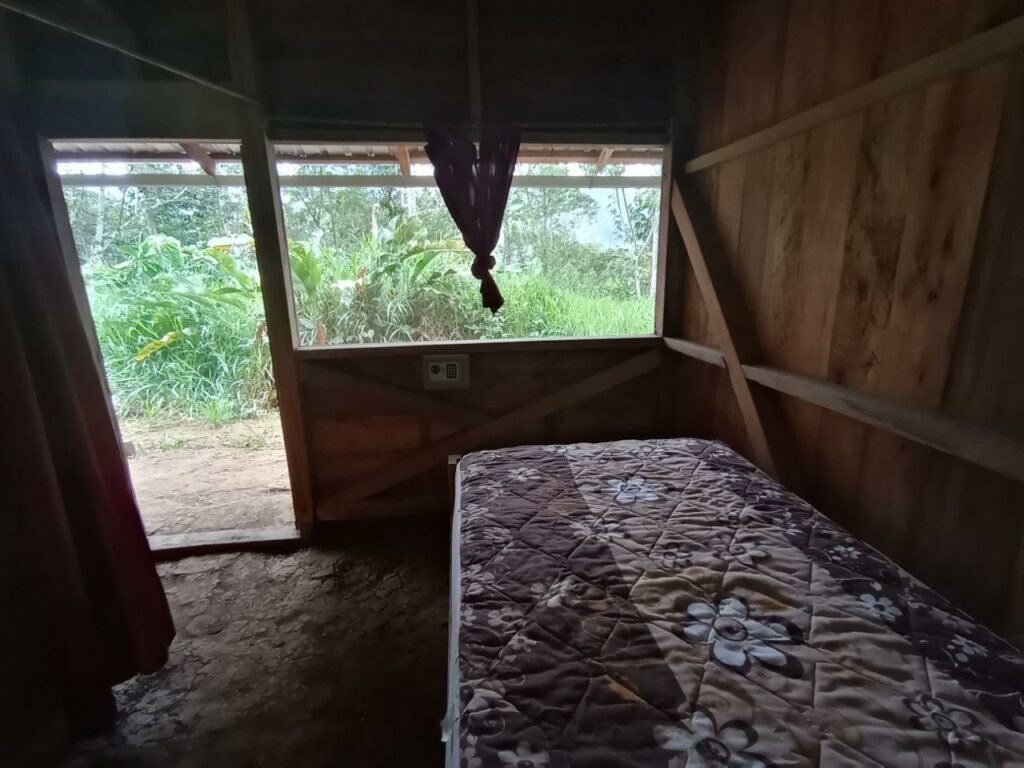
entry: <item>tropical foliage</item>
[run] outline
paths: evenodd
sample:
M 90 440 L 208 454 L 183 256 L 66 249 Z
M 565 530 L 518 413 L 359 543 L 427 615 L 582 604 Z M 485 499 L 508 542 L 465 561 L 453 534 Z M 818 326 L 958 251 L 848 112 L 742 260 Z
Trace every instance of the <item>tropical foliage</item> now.
M 496 276 L 507 304 L 495 317 L 480 306 L 478 284 L 469 273 L 470 258 L 435 189 L 286 187 L 283 193 L 293 288 L 301 343 L 317 344 L 650 333 L 653 323 L 652 259 L 656 224 L 656 192 L 611 190 L 603 200 L 578 189 L 514 189 L 510 198 Z M 122 415 L 193 417 L 215 422 L 236 418 L 273 405 L 274 394 L 262 299 L 242 190 L 204 187 L 103 189 L 68 187 L 65 192 L 96 326 L 116 406 Z M 600 246 L 576 236 L 579 228 L 600 219 L 612 222 L 614 243 Z

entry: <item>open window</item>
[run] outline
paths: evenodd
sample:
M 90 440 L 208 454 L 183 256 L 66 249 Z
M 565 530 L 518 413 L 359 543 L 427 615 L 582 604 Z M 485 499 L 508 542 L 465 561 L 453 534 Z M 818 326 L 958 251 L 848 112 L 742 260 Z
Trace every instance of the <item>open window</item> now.
M 481 306 L 478 282 L 470 274 L 471 257 L 443 202 L 422 146 L 277 144 L 276 149 L 300 341 L 302 346 L 426 342 L 459 340 L 643 335 L 653 333 L 661 188 L 662 147 L 522 146 L 497 248 L 494 276 L 507 302 L 496 316 Z

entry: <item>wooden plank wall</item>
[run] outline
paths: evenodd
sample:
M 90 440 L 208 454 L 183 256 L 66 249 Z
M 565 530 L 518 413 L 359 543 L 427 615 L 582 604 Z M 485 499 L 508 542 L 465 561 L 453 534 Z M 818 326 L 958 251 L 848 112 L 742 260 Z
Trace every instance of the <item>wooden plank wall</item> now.
M 366 500 L 345 504 L 331 498 L 371 471 L 401 461 L 429 444 L 466 428 L 437 411 L 432 413 L 359 384 L 335 380 L 325 387 L 304 381 L 302 394 L 317 514 L 322 520 L 424 513 L 444 513 L 447 509 L 447 481 L 445 459 L 439 460 L 435 470 L 407 480 Z M 661 341 L 653 337 L 649 340 L 597 341 L 590 345 L 573 341 L 566 350 L 542 341 L 540 350 L 474 352 L 464 348 L 470 359 L 470 387 L 465 390 L 424 391 L 420 356 L 434 351 L 386 353 L 340 359 L 328 353 L 327 357 L 305 358 L 303 364 L 340 372 L 473 409 L 496 416 L 659 346 Z M 602 440 L 667 434 L 669 428 L 656 422 L 659 381 L 655 370 L 542 419 L 522 424 L 481 447 Z
M 1024 54 L 893 98 L 685 178 L 691 196 L 713 230 L 715 255 L 726 274 L 725 290 L 738 312 L 743 362 L 768 364 L 912 402 L 1024 438 L 1024 209 Z M 811 405 L 763 391 L 758 402 L 779 421 L 772 439 L 790 454 L 782 478 L 833 517 L 997 628 L 1012 636 L 1024 632 L 1024 487 L 981 469 Z M 738 0 L 724 5 L 711 60 L 705 63 L 694 156 L 715 149 L 1024 13 L 1022 0 L 833 0 Z M 718 437 L 750 451 L 723 370 L 683 359 L 673 363 L 686 406 L 679 410 L 681 431 Z M 691 273 L 669 291 L 683 338 L 711 344 L 705 311 Z

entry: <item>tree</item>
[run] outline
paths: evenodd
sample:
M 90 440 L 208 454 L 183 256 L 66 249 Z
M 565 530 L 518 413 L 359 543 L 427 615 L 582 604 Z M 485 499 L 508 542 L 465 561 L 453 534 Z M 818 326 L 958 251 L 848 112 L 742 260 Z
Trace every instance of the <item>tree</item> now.
M 630 190 L 623 188 L 615 188 L 615 206 L 613 212 L 616 228 L 622 238 L 632 258 L 633 266 L 633 295 L 639 298 L 648 293 L 652 280 L 652 255 L 655 241 L 658 201 L 657 191 L 652 189 Z
M 500 248 L 504 266 L 520 269 L 532 269 L 545 275 L 566 261 L 566 252 L 576 241 L 576 228 L 593 220 L 598 212 L 598 203 L 583 190 L 569 187 L 515 187 L 510 192 L 503 228 L 503 238 Z M 541 165 L 529 168 L 528 175 L 568 176 L 568 168 L 564 165 Z

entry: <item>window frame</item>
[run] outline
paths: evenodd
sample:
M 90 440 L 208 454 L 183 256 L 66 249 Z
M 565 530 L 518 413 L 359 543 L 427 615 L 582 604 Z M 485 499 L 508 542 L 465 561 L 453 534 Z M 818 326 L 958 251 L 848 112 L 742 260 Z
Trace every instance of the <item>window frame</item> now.
M 455 351 L 468 354 L 598 348 L 646 348 L 658 346 L 665 332 L 665 300 L 671 216 L 670 202 L 674 153 L 673 144 L 667 133 L 560 132 L 556 133 L 526 132 L 523 143 L 546 145 L 597 146 L 610 144 L 661 149 L 661 177 L 654 324 L 651 333 L 608 337 L 544 337 L 513 339 L 475 339 L 439 342 L 372 343 L 301 346 L 298 342 L 298 320 L 294 310 L 288 313 L 288 335 L 293 339 L 292 352 L 296 360 L 323 360 L 383 356 L 405 356 L 443 354 Z M 423 146 L 423 137 L 414 131 L 380 129 L 364 131 L 347 131 L 276 128 L 268 126 L 266 140 L 270 148 L 280 143 L 350 144 Z M 46 143 L 63 141 L 112 142 L 136 141 L 169 142 L 233 141 L 240 132 L 229 124 L 223 132 L 211 139 L 211 134 L 179 133 L 173 139 L 141 131 L 103 133 L 101 137 L 81 136 L 62 129 L 42 128 L 41 139 Z M 231 183 L 241 183 L 248 197 L 252 194 L 244 156 L 238 156 L 243 172 L 241 176 L 219 177 Z M 176 181 L 183 184 L 220 184 L 220 179 L 203 175 L 184 175 Z M 290 279 L 290 267 L 287 250 L 280 247 L 278 255 L 283 273 Z M 274 167 L 276 207 L 281 211 L 280 178 Z M 422 176 L 410 186 L 430 187 L 434 184 L 432 177 Z M 363 177 L 379 185 L 384 177 Z M 144 175 L 133 175 L 129 179 L 136 185 Z M 279 219 L 283 238 L 285 234 L 283 216 Z M 54 161 L 72 161 L 71 157 L 61 157 Z M 361 177 L 341 176 L 352 181 Z M 290 160 L 277 157 L 277 163 Z M 106 177 L 116 183 L 118 177 Z M 327 185 L 330 181 L 314 182 Z
M 523 144 L 540 145 L 601 146 L 610 144 L 661 149 L 658 237 L 653 327 L 650 333 L 617 336 L 569 337 L 532 337 L 512 339 L 473 339 L 433 342 L 364 343 L 321 345 L 300 345 L 297 340 L 293 350 L 297 360 L 338 360 L 364 357 L 511 352 L 620 347 L 629 348 L 646 348 L 659 346 L 664 333 L 667 251 L 670 228 L 673 149 L 672 141 L 664 135 L 632 136 L 603 136 L 599 134 L 569 134 L 552 136 L 524 136 Z M 423 139 L 404 140 L 371 134 L 352 139 L 328 138 L 322 135 L 313 138 L 305 133 L 286 132 L 269 139 L 271 145 L 300 143 L 391 145 L 423 147 Z M 319 180 L 309 186 L 359 186 L 351 180 L 365 181 L 367 186 L 390 186 L 379 182 L 390 178 L 394 187 L 431 188 L 435 183 L 432 176 L 401 177 L 340 175 L 336 178 L 350 180 L 346 185 L 333 185 L 328 182 L 331 176 L 305 177 Z M 597 184 L 577 184 L 581 188 L 615 188 L 613 184 L 601 182 Z M 293 336 L 297 337 L 299 322 L 293 308 L 291 320 Z M 287 249 L 281 254 L 286 270 L 290 273 Z M 287 240 L 287 228 L 282 216 L 282 233 Z M 283 211 L 279 189 L 278 208 Z M 394 183 L 396 178 L 405 179 L 405 183 Z

